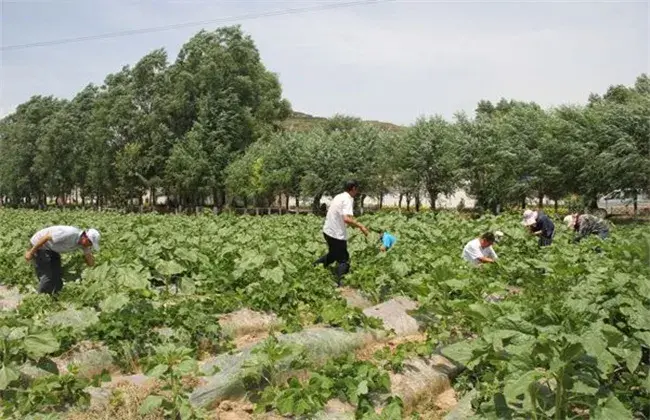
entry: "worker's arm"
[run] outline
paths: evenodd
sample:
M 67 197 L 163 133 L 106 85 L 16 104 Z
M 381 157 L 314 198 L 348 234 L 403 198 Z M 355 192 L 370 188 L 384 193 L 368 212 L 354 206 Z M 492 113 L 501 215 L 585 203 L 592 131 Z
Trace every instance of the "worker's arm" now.
M 95 260 L 94 262 L 94 257 L 92 253 L 88 248 L 88 250 L 87 252 L 84 248 L 84 259 L 87 265 L 92 267 L 93 265 L 94 267 Z
M 481 263 L 494 263 L 495 261 L 494 259 L 487 257 L 483 257 L 485 256 L 477 258 Z
M 25 260 L 30 261 L 33 257 L 36 252 L 49 241 L 53 238 L 51 234 L 47 234 L 42 237 L 32 248 L 25 253 Z
M 348 225 L 355 227 L 362 231 L 366 237 L 368 234 L 368 229 L 362 224 L 356 220 L 353 216 L 349 215 L 345 215 L 344 218 L 344 222 Z

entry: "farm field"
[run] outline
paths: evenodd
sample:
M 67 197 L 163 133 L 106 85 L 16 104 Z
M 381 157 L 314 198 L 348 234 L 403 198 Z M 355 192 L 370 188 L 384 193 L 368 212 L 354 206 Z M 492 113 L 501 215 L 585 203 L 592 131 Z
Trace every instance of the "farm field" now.
M 570 245 L 570 235 L 557 216 L 555 245 L 541 250 L 520 224 L 519 215 L 484 216 L 473 221 L 451 213 L 405 215 L 380 213 L 359 218 L 367 227 L 387 229 L 399 238 L 395 249 L 379 254 L 377 234 L 366 239 L 357 231 L 349 229 L 352 270 L 339 290 L 330 271 L 310 264 L 327 249 L 321 235 L 322 219 L 314 216 L 166 216 L 70 211 L 43 212 L 4 209 L 0 211 L 0 373 L 1 418 L 31 419 L 286 418 L 443 418 L 447 412 L 464 408 L 460 418 L 516 418 L 647 419 L 650 405 L 650 225 L 614 226 L 607 242 L 592 238 Z M 37 282 L 32 266 L 23 259 L 31 234 L 52 223 L 98 228 L 103 240 L 93 268 L 86 268 L 81 254 L 64 256 L 65 286 L 56 299 L 33 292 Z M 494 247 L 500 258 L 497 265 L 472 269 L 459 257 L 465 243 L 487 230 L 502 230 L 506 237 Z

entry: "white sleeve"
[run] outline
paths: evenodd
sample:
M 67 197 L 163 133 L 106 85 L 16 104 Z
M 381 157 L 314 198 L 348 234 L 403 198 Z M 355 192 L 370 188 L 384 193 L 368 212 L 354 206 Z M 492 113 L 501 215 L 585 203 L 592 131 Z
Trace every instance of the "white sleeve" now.
M 496 260 L 498 259 L 498 257 L 496 253 L 492 247 L 490 246 L 488 249 L 489 258 Z
M 479 249 L 471 243 L 466 246 L 465 251 L 465 256 L 472 261 L 475 261 L 484 256 L 483 255 L 483 254 L 480 249 Z
M 353 216 L 353 199 L 347 199 L 343 201 L 342 212 L 343 216 Z

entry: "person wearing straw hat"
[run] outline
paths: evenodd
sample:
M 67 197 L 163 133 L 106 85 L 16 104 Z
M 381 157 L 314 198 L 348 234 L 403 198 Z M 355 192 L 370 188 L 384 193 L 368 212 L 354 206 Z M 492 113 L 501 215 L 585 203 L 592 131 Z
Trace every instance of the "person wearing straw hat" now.
M 35 233 L 30 240 L 31 247 L 25 254 L 25 259 L 29 262 L 33 260 L 39 282 L 38 293 L 57 294 L 63 287 L 62 277 L 61 254 L 79 250 L 83 251 L 86 264 L 90 266 L 94 266 L 94 259 L 92 251 L 99 251 L 100 233 L 95 229 L 82 230 L 72 226 L 50 226 Z
M 564 221 L 568 228 L 575 231 L 575 236 L 572 242 L 579 242 L 586 237 L 590 235 L 597 235 L 602 239 L 606 239 L 609 233 L 609 224 L 604 220 L 591 214 L 582 214 L 574 213 L 576 214 L 569 215 L 564 218 Z
M 548 246 L 552 244 L 555 231 L 555 226 L 551 219 L 541 211 L 526 210 L 523 215 L 522 224 L 529 229 L 532 234 L 539 237 L 539 246 Z

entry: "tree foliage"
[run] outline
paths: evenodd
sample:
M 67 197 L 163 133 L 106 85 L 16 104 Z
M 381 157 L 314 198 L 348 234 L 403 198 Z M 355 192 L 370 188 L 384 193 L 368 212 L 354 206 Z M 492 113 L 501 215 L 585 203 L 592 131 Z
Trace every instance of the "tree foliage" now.
M 380 199 L 390 193 L 417 199 L 427 197 L 434 208 L 438 197 L 464 188 L 484 210 L 525 204 L 529 198 L 558 200 L 572 193 L 584 197 L 587 205 L 595 205 L 598 197 L 618 188 L 634 196 L 650 189 L 650 78 L 642 73 L 633 86 L 612 85 L 601 95 L 593 93 L 585 106 L 562 106 L 546 110 L 534 103 L 513 100 L 479 101 L 473 116 L 458 113 L 451 121 L 439 116 L 421 117 L 410 127 L 389 131 L 355 117 L 338 114 L 310 130 L 292 132 L 283 130 L 280 123 L 292 113 L 277 76 L 265 68 L 253 40 L 238 27 L 224 27 L 212 32 L 201 31 L 188 41 L 172 63 L 164 50 L 154 50 L 134 64 L 107 76 L 102 86 L 87 85 L 71 101 L 36 95 L 0 121 L 0 196 L 6 205 L 45 205 L 48 199 L 72 197 L 82 204 L 113 205 L 142 204 L 144 195 L 153 201 L 159 193 L 186 207 L 207 203 L 268 206 L 279 197 L 310 200 L 317 209 L 322 198 L 339 192 L 345 178 L 358 178 L 363 188 L 357 204 L 363 206 L 366 196 Z

